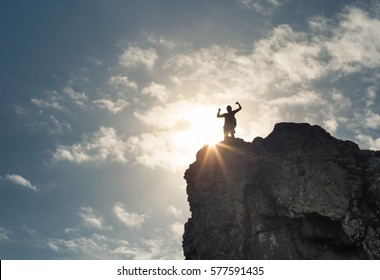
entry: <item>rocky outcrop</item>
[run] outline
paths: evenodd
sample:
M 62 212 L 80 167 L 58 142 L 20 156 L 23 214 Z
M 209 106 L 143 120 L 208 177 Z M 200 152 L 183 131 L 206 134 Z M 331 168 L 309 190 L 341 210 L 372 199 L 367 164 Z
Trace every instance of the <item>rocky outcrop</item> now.
M 265 138 L 256 138 L 251 144 L 239 139 L 228 139 L 213 147 L 204 146 L 197 154 L 196 159 L 185 173 L 191 217 L 186 224 L 183 242 L 183 248 L 186 259 L 380 259 L 380 152 L 361 150 L 356 143 L 336 139 L 320 127 L 307 124 L 281 123 L 275 125 L 273 132 Z

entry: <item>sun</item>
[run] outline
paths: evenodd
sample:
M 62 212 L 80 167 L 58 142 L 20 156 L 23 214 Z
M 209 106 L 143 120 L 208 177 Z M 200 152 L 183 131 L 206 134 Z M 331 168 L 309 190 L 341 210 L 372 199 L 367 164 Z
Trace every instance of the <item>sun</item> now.
M 179 146 L 187 147 L 190 150 L 199 149 L 205 145 L 214 146 L 219 142 L 222 141 L 223 134 L 221 129 L 214 127 L 214 123 L 210 121 L 210 122 L 205 121 L 205 122 L 194 124 L 185 129 L 180 130 L 176 131 L 174 137 L 175 143 Z
M 222 128 L 223 124 L 220 120 L 216 118 L 216 113 L 209 107 L 201 105 L 197 105 L 185 112 L 181 112 L 181 117 L 186 124 L 174 131 L 173 140 L 173 144 L 179 153 L 181 153 L 186 158 L 193 159 L 197 151 L 204 146 L 214 147 L 219 142 L 223 140 L 223 130 Z
M 191 113 L 192 114 L 188 115 L 187 121 L 189 125 L 187 133 L 190 139 L 191 139 L 189 144 L 200 145 L 214 145 L 223 139 L 223 132 L 222 127 L 223 123 L 218 119 L 216 118 L 216 114 L 213 110 L 208 107 L 204 106 L 198 106 L 191 109 Z

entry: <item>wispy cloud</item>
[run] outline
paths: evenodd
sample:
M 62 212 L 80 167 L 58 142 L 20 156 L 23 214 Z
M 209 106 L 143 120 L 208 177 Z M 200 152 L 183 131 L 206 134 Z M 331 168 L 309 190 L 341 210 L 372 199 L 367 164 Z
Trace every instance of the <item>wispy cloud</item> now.
M 10 236 L 13 235 L 11 234 L 13 233 L 8 230 L 2 227 L 0 227 L 0 242 L 11 242 L 13 241 Z
M 377 94 L 378 86 L 374 85 L 372 85 L 368 87 L 367 92 L 367 102 L 366 104 L 367 108 L 372 106 L 375 105 L 375 102 Z
M 379 129 L 380 127 L 380 115 L 371 111 L 367 110 L 363 119 L 364 125 L 367 128 L 375 129 Z
M 115 101 L 113 101 L 109 99 L 99 99 L 92 101 L 92 102 L 98 106 L 98 107 L 103 108 L 114 114 L 115 114 L 121 111 L 129 105 L 129 104 L 126 100 L 122 99 L 119 99 Z
M 13 183 L 13 184 L 21 186 L 34 191 L 38 191 L 37 187 L 34 185 L 32 185 L 30 181 L 19 175 L 13 174 L 8 174 L 3 177 L 3 179 L 8 181 Z
M 60 238 L 49 238 L 46 244 L 49 248 L 59 253 L 65 253 L 67 252 L 74 253 L 78 256 L 90 258 L 102 259 L 106 259 L 110 257 L 108 253 L 109 241 L 105 235 L 94 233 L 88 236 L 78 235 L 66 239 Z
M 177 223 L 172 224 L 170 227 L 171 232 L 175 238 L 181 238 L 184 233 L 184 225 L 180 223 L 176 222 Z
M 193 118 L 193 112 L 188 111 L 193 108 L 194 103 L 190 101 L 180 100 L 176 101 L 168 102 L 164 104 L 156 105 L 152 105 L 148 110 L 140 112 L 135 112 L 135 116 L 140 120 L 146 124 L 154 126 L 156 128 L 178 128 L 178 126 L 187 125 L 183 123 L 188 123 L 189 119 Z
M 70 131 L 71 129 L 71 125 L 65 122 L 61 121 L 58 120 L 55 116 L 51 115 L 50 114 L 50 119 L 53 126 L 49 128 L 49 133 L 52 134 L 61 134 L 67 131 Z
M 168 207 L 167 212 L 172 215 L 176 217 L 180 217 L 183 213 L 182 210 L 175 207 L 171 205 L 171 206 Z
M 239 0 L 240 3 L 246 8 L 255 10 L 257 12 L 267 14 L 271 12 L 274 8 L 279 6 L 282 4 L 283 0 Z
M 66 109 L 62 106 L 60 102 L 62 99 L 56 91 L 47 91 L 47 96 L 45 99 L 39 98 L 32 98 L 31 101 L 34 105 L 40 108 L 48 108 L 57 110 L 66 111 Z
M 138 238 L 134 241 L 130 241 L 122 239 L 113 238 L 105 235 L 92 233 L 93 234 L 78 234 L 64 238 L 49 238 L 46 242 L 46 246 L 57 253 L 64 254 L 70 254 L 74 253 L 76 257 L 91 259 L 136 259 L 140 260 L 161 259 L 183 259 L 183 257 L 177 250 L 170 246 L 173 241 L 173 233 L 171 233 L 171 238 L 164 239 L 163 237 L 157 237 L 149 239 L 142 238 Z
M 129 77 L 124 75 L 115 75 L 117 76 L 113 76 L 109 79 L 109 83 L 115 87 L 119 89 L 128 89 L 128 88 L 132 89 L 137 90 L 138 86 L 136 82 L 134 81 L 129 80 Z
M 170 96 L 171 92 L 169 91 L 165 85 L 163 85 L 153 82 L 151 82 L 148 86 L 143 89 L 142 92 L 143 94 L 152 96 L 158 99 L 162 103 L 167 101 Z
M 127 226 L 132 228 L 135 227 L 140 227 L 144 222 L 147 217 L 145 214 L 139 214 L 134 212 L 130 213 L 125 210 L 125 206 L 121 203 L 114 204 L 113 211 L 115 215 L 121 222 Z
M 297 31 L 288 25 L 281 25 L 273 29 L 269 36 L 256 42 L 249 54 L 240 54 L 237 49 L 215 46 L 187 54 L 181 54 L 174 56 L 166 65 L 175 70 L 172 79 L 178 83 L 195 86 L 200 85 L 210 90 L 223 92 L 223 88 L 245 98 L 250 96 L 245 93 L 250 92 L 251 98 L 259 94 L 267 94 L 280 89 L 284 95 L 287 89 L 296 85 L 301 85 L 317 79 L 326 78 L 330 75 L 337 78 L 350 73 L 358 72 L 365 68 L 374 69 L 380 65 L 380 36 L 377 36 L 380 24 L 380 20 L 357 8 L 348 7 L 341 15 L 338 21 L 324 21 L 320 19 L 313 19 L 310 23 L 314 24 L 312 29 L 303 32 Z
M 104 63 L 99 59 L 95 57 L 91 56 L 89 56 L 88 58 L 87 56 L 87 61 L 93 65 L 98 66 L 102 66 Z
M 83 142 L 69 146 L 59 145 L 53 155 L 54 160 L 66 160 L 78 163 L 109 160 L 117 162 L 126 163 L 127 159 L 126 155 L 128 150 L 126 142 L 119 136 L 114 128 L 101 127 L 99 130 L 90 136 L 85 135 Z
M 323 123 L 325 129 L 330 132 L 333 133 L 337 130 L 338 126 L 338 124 L 337 120 L 333 119 L 328 119 L 330 120 L 325 120 Z
M 370 149 L 376 150 L 380 150 L 380 137 L 378 138 L 376 138 L 370 135 L 367 135 L 363 133 L 359 133 L 354 137 L 357 137 L 355 138 L 366 146 L 364 147 L 368 147 Z
M 112 230 L 112 227 L 110 226 L 105 225 L 105 223 L 102 217 L 96 215 L 94 209 L 91 207 L 81 207 L 80 209 L 79 216 L 82 218 L 85 225 L 90 228 L 101 229 L 108 230 Z
M 77 105 L 81 106 L 85 106 L 88 99 L 87 94 L 86 96 L 85 92 L 78 92 L 74 90 L 71 86 L 68 86 L 63 89 L 63 92 L 67 94 Z
M 120 55 L 119 60 L 120 65 L 126 68 L 129 68 L 137 66 L 145 66 L 148 70 L 152 71 L 155 64 L 155 63 L 158 59 L 158 56 L 156 51 L 152 48 L 147 49 L 143 49 L 138 47 L 128 47 L 130 48 L 124 50 L 122 54 Z
M 63 256 L 71 256 L 73 253 L 77 258 L 98 259 L 182 259 L 183 257 L 179 249 L 181 242 L 181 238 L 183 227 L 180 223 L 167 224 L 163 220 L 162 227 L 147 231 L 141 229 L 145 225 L 146 214 L 130 213 L 125 210 L 125 206 L 121 203 L 116 203 L 112 209 L 112 212 L 118 220 L 129 228 L 128 233 L 128 240 L 119 237 L 119 234 L 115 232 L 111 226 L 107 226 L 104 219 L 91 207 L 81 207 L 79 213 L 81 221 L 84 225 L 67 228 L 57 237 L 50 237 L 45 240 L 45 246 L 51 250 Z M 105 230 L 109 230 L 107 234 L 101 233 L 95 233 L 94 230 Z M 178 247 L 172 246 L 178 243 Z
M 36 236 L 38 234 L 36 230 L 31 228 L 26 224 L 25 223 L 22 227 L 22 229 L 30 235 L 32 236 Z
M 301 91 L 292 95 L 284 97 L 281 97 L 268 101 L 269 104 L 273 106 L 285 106 L 289 105 L 294 106 L 305 106 L 311 104 L 318 104 L 318 106 L 325 105 L 320 93 L 319 93 L 312 91 Z
M 194 148 L 190 153 L 186 144 L 189 139 L 185 139 L 192 136 L 190 135 L 185 135 L 188 130 L 184 130 L 184 139 L 180 139 L 181 136 L 181 132 L 177 134 L 163 131 L 152 133 L 146 133 L 136 136 L 131 136 L 128 140 L 128 145 L 135 156 L 135 161 L 139 164 L 153 169 L 159 167 L 170 172 L 176 172 L 180 170 L 192 160 L 196 151 L 200 146 L 193 145 Z
M 50 237 L 45 239 L 45 246 L 51 250 L 63 256 L 70 256 L 74 254 L 76 258 L 99 259 L 182 259 L 183 257 L 179 249 L 181 242 L 181 236 L 183 232 L 183 225 L 176 223 L 167 224 L 165 220 L 161 222 L 162 227 L 148 230 L 141 230 L 146 224 L 147 214 L 142 214 L 134 212 L 128 212 L 124 204 L 118 202 L 111 208 L 113 214 L 117 220 L 128 227 L 128 240 L 119 237 L 118 233 L 114 231 L 112 226 L 106 225 L 105 221 L 95 209 L 91 207 L 81 207 L 79 213 L 81 225 L 67 228 L 57 237 Z M 93 230 L 108 230 L 107 234 L 95 232 Z M 178 243 L 178 247 L 172 245 Z
M 148 240 L 143 240 L 143 245 L 147 248 L 144 250 L 139 250 L 135 256 L 135 259 L 140 260 L 147 260 L 154 259 L 158 258 L 161 254 L 161 250 L 163 249 L 163 241 L 160 239 L 146 239 Z
M 346 8 L 346 12 L 341 15 L 342 19 L 334 33 L 334 36 L 331 44 L 327 44 L 328 48 L 332 55 L 335 66 L 340 68 L 347 72 L 360 71 L 365 67 L 368 68 L 373 68 L 378 67 L 380 60 L 380 52 L 378 48 L 380 44 L 379 32 L 380 24 L 380 20 L 377 18 L 373 18 L 365 11 L 361 9 L 353 7 Z
M 153 44 L 163 46 L 167 48 L 172 49 L 176 47 L 177 46 L 177 42 L 173 40 L 166 38 L 168 37 L 162 36 L 158 36 L 150 35 L 146 37 L 148 41 L 149 42 Z

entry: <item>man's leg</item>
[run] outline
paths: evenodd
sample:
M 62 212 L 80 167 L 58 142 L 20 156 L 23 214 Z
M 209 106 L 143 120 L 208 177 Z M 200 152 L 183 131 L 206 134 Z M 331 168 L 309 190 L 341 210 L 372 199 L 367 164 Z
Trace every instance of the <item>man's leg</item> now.
M 224 134 L 224 140 L 226 140 L 228 136 L 229 132 L 227 128 L 223 128 Z
M 235 129 L 232 129 L 230 132 L 232 138 L 235 138 L 234 133 L 235 135 Z

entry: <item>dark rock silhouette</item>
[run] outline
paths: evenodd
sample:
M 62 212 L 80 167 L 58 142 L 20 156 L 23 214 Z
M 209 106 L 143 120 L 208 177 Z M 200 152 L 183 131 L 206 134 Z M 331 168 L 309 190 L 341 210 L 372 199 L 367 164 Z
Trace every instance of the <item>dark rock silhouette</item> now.
M 228 138 L 213 148 L 205 146 L 197 153 L 196 160 L 185 173 L 191 217 L 186 224 L 183 242 L 183 248 L 186 259 L 380 259 L 380 152 L 361 150 L 356 143 L 336 139 L 320 127 L 307 124 L 281 123 L 275 125 L 273 132 L 265 138 L 256 138 L 251 144 L 239 139 Z

